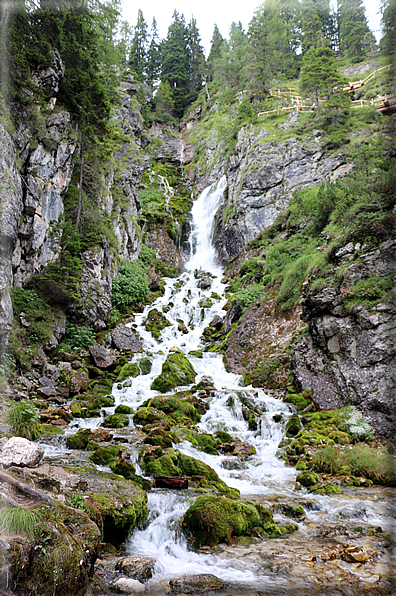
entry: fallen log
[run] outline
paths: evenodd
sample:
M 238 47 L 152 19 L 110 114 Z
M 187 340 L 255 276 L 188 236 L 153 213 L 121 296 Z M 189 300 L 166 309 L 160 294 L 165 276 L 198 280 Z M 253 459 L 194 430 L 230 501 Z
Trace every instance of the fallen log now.
M 181 478 L 155 475 L 154 478 L 153 488 L 166 488 L 180 490 L 188 488 L 188 478 Z
M 17 488 L 22 492 L 42 501 L 48 504 L 53 511 L 55 509 L 51 499 L 47 494 L 42 491 L 35 489 L 28 485 L 17 480 L 8 474 L 0 470 L 0 480 L 8 483 Z

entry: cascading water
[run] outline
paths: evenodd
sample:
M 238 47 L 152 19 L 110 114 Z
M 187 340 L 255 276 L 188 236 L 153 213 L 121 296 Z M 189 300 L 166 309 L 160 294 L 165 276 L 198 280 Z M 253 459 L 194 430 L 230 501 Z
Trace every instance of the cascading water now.
M 292 407 L 256 388 L 243 387 L 240 376 L 227 372 L 220 354 L 203 352 L 202 359 L 188 353 L 200 349 L 202 332 L 217 314 L 224 317 L 225 287 L 221 281 L 222 271 L 216 260 L 212 240 L 214 216 L 223 199 L 226 181 L 224 176 L 218 183 L 204 190 L 192 207 L 191 253 L 183 274 L 176 279 L 165 279 L 165 293 L 136 317 L 133 326 L 144 344 L 144 354 L 135 354 L 133 362 L 149 355 L 152 360 L 152 371 L 114 386 L 115 406 L 121 403 L 135 408 L 158 393 L 150 388 L 154 379 L 160 374 L 163 362 L 170 351 L 175 346 L 187 355 L 197 372 L 196 384 L 205 377 L 210 377 L 216 390 L 212 397 L 207 398 L 209 407 L 197 427 L 211 434 L 222 429 L 255 447 L 256 454 L 235 465 L 235 458 L 225 455 L 211 455 L 198 450 L 187 441 L 176 444 L 178 450 L 210 465 L 227 485 L 240 491 L 242 498 L 249 498 L 267 505 L 282 500 L 305 500 L 306 520 L 298 522 L 299 530 L 282 541 L 253 539 L 249 544 L 220 545 L 215 552 L 195 552 L 190 548 L 180 526 L 181 518 L 198 492 L 152 489 L 148 494 L 149 516 L 143 529 L 136 529 L 125 547 L 130 556 L 146 556 L 155 558 L 154 575 L 145 589 L 154 594 L 164 594 L 164 580 L 195 574 L 212 574 L 231 583 L 237 589 L 226 594 L 255 594 L 264 589 L 267 594 L 296 593 L 294 587 L 299 581 L 299 590 L 305 589 L 306 571 L 289 578 L 287 565 L 295 558 L 298 564 L 300 549 L 307 551 L 307 542 L 321 549 L 323 528 L 337 528 L 340 521 L 350 520 L 361 525 L 391 528 L 395 514 L 385 500 L 376 498 L 377 493 L 366 491 L 364 502 L 351 491 L 329 496 L 308 495 L 304 488 L 296 494 L 296 471 L 277 458 L 278 445 L 283 436 L 285 423 L 292 414 Z M 165 313 L 170 325 L 163 330 L 158 340 L 144 326 L 148 312 L 153 308 Z M 242 402 L 247 399 L 252 400 L 262 413 L 259 428 L 255 431 L 250 430 L 242 414 Z M 104 418 L 76 421 L 67 432 L 75 432 L 77 425 L 84 428 L 97 428 Z M 65 456 L 64 449 L 47 447 L 47 458 L 60 459 Z M 202 289 L 199 282 L 203 274 L 211 278 L 211 288 Z M 291 523 L 282 514 L 275 514 L 276 522 Z M 274 423 L 273 414 L 283 414 L 283 423 Z M 283 556 L 287 561 L 274 563 L 275 558 Z M 128 432 L 133 432 L 133 423 L 131 415 Z M 106 415 L 114 412 L 114 408 L 105 408 Z M 369 582 L 370 575 L 359 572 Z M 142 472 L 136 462 L 137 473 Z M 333 579 L 334 570 L 328 572 Z

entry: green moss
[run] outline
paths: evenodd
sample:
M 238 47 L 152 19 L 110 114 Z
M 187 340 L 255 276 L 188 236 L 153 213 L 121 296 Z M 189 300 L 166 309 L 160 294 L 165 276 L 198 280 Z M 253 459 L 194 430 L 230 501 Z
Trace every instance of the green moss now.
M 162 330 L 168 326 L 170 326 L 170 322 L 166 318 L 165 316 L 156 309 L 153 309 L 148 312 L 147 318 L 144 324 L 145 328 L 157 339 L 159 339 L 161 334 Z
M 135 363 L 128 363 L 126 364 L 122 367 L 116 380 L 116 382 L 122 382 L 128 378 L 131 377 L 136 377 L 140 374 L 140 370 L 138 364 L 134 362 Z
M 127 415 L 123 414 L 114 414 L 109 416 L 108 416 L 103 423 L 103 426 L 107 428 L 122 428 L 126 426 L 128 426 L 129 422 Z
M 152 458 L 143 459 L 140 464 L 143 471 L 147 473 L 152 475 L 171 476 L 180 476 L 182 473 L 180 468 L 176 466 L 174 462 L 178 459 L 169 454 L 166 454 L 156 459 Z
M 165 414 L 164 419 L 166 417 L 172 426 L 172 421 L 177 424 L 182 423 L 187 420 L 190 420 L 195 423 L 200 421 L 200 414 L 194 405 L 197 400 L 190 392 L 180 392 L 170 396 L 157 396 L 143 403 L 141 407 L 151 407 L 161 411 Z
M 302 505 L 292 502 L 282 503 L 276 505 L 274 509 L 275 512 L 280 513 L 288 517 L 295 518 L 297 519 L 305 516 L 305 511 Z
M 180 352 L 172 352 L 167 357 L 163 364 L 161 374 L 152 382 L 151 389 L 156 390 L 162 393 L 165 393 L 179 386 L 190 385 L 194 383 L 196 375 L 194 368 L 184 354 Z
M 202 354 L 203 354 L 201 350 L 193 350 L 189 352 L 190 355 L 200 358 L 202 358 Z
M 265 507 L 248 501 L 235 501 L 223 496 L 219 497 L 202 496 L 188 509 L 183 518 L 183 526 L 187 532 L 192 534 L 195 548 L 205 544 L 214 545 L 220 542 L 226 542 L 230 543 L 233 536 L 251 536 L 254 532 L 264 536 L 274 537 L 281 535 L 287 531 L 294 531 L 297 526 L 276 526 L 271 511 Z
M 301 426 L 299 417 L 298 416 L 294 416 L 287 422 L 286 427 L 286 434 L 289 438 L 298 434 Z
M 52 435 L 58 435 L 63 434 L 63 430 L 59 427 L 55 425 L 47 424 L 40 424 L 39 426 L 39 430 L 40 434 L 45 436 Z
M 135 424 L 142 425 L 150 424 L 156 421 L 165 419 L 165 416 L 163 412 L 156 409 L 152 407 L 140 407 L 134 415 L 133 420 Z
M 285 401 L 292 404 L 297 406 L 299 410 L 303 410 L 309 405 L 309 401 L 308 400 L 304 398 L 303 394 L 299 393 L 301 394 L 290 394 L 286 396 Z
M 134 466 L 129 460 L 125 459 L 118 459 L 109 462 L 109 466 L 114 473 L 124 477 L 124 478 L 132 480 L 136 477 L 136 471 Z
M 121 404 L 115 408 L 114 414 L 133 414 L 134 412 L 134 411 L 131 407 Z
M 140 370 L 142 375 L 146 375 L 150 373 L 152 368 L 152 362 L 149 358 L 145 357 L 140 360 L 139 363 Z
M 298 475 L 296 479 L 297 482 L 306 487 L 310 487 L 318 484 L 319 480 L 319 477 L 316 473 L 308 471 L 305 471 Z
M 117 445 L 110 445 L 108 446 L 101 446 L 96 449 L 89 457 L 92 462 L 99 465 L 106 465 L 117 457 L 121 449 L 121 447 Z
M 308 488 L 309 492 L 311 492 L 315 494 L 323 495 L 336 494 L 341 494 L 343 491 L 341 487 L 335 484 L 325 483 L 319 483 Z
M 74 435 L 67 437 L 66 441 L 68 449 L 86 449 L 88 444 L 89 438 L 91 433 L 91 429 L 80 429 Z
M 207 433 L 200 433 L 192 429 L 181 428 L 176 431 L 177 436 L 181 439 L 189 441 L 194 447 L 199 447 L 203 451 L 210 454 L 217 455 L 218 453 L 216 448 L 218 443 L 213 437 L 213 436 Z

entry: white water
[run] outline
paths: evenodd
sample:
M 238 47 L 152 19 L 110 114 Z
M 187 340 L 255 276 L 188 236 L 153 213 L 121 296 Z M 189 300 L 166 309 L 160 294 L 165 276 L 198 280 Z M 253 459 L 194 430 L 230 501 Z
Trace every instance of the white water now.
M 197 427 L 210 433 L 223 430 L 254 446 L 257 452 L 236 469 L 227 469 L 227 463 L 234 462 L 237 458 L 224 455 L 211 455 L 201 452 L 185 441 L 177 444 L 177 449 L 210 465 L 229 486 L 240 490 L 242 498 L 256 499 L 264 503 L 268 500 L 309 498 L 313 505 L 306 513 L 306 521 L 299 523 L 299 542 L 311 541 L 310 528 L 352 519 L 358 523 L 392 529 L 396 511 L 383 499 L 373 496 L 364 501 L 351 494 L 328 496 L 313 496 L 304 489 L 296 493 L 295 486 L 296 471 L 275 456 L 284 431 L 284 425 L 291 414 L 290 406 L 258 389 L 243 386 L 240 376 L 225 371 L 221 355 L 203 352 L 203 357 L 188 356 L 197 373 L 196 384 L 205 377 L 211 377 L 216 393 L 207 399 L 210 407 Z M 150 389 L 153 379 L 159 375 L 163 363 L 171 348 L 176 346 L 185 353 L 202 348 L 201 337 L 203 330 L 216 315 L 225 316 L 225 286 L 221 281 L 222 271 L 216 260 L 215 252 L 211 242 L 214 216 L 222 201 L 226 182 L 224 177 L 217 184 L 205 190 L 193 205 L 192 213 L 193 223 L 190 241 L 191 255 L 185 266 L 185 271 L 178 279 L 166 279 L 165 294 L 135 317 L 134 327 L 144 343 L 144 353 L 135 355 L 132 360 L 136 362 L 147 355 L 154 361 L 151 372 L 126 381 L 112 389 L 116 405 L 123 403 L 134 408 L 158 392 Z M 232 553 L 227 555 L 196 552 L 191 550 L 180 528 L 180 521 L 196 494 L 190 491 L 172 492 L 154 488 L 148 495 L 149 516 L 144 528 L 136 529 L 127 544 L 127 552 L 132 556 L 148 556 L 156 559 L 154 576 L 147 586 L 155 593 L 162 580 L 194 574 L 209 573 L 240 586 L 258 589 L 282 588 L 288 582 L 282 577 L 268 576 L 260 570 L 260 564 L 249 555 L 242 558 Z M 163 311 L 172 326 L 164 329 L 158 341 L 143 326 L 148 312 L 153 308 Z M 242 414 L 241 395 L 254 401 L 254 405 L 263 407 L 258 431 L 249 431 Z M 200 289 L 194 272 L 201 269 L 213 276 L 212 287 L 206 290 Z M 47 447 L 47 457 L 56 459 L 66 454 L 63 446 Z M 98 428 L 103 418 L 80 420 L 75 423 L 84 428 Z M 275 423 L 272 418 L 275 413 L 283 413 L 283 424 Z M 294 521 L 275 514 L 275 520 L 288 523 Z M 187 334 L 177 328 L 180 321 L 187 327 Z M 76 431 L 74 421 L 67 430 L 67 435 Z M 105 408 L 106 415 L 113 412 L 114 408 Z M 130 430 L 135 426 L 130 416 Z M 141 472 L 136 462 L 137 473 Z

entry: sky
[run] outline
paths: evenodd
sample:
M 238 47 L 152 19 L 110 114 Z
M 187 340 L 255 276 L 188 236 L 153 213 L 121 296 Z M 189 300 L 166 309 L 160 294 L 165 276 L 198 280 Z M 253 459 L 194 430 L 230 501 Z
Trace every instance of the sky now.
M 127 20 L 132 27 L 136 24 L 138 9 L 142 9 L 145 20 L 150 31 L 153 16 L 155 16 L 159 33 L 161 38 L 166 37 L 168 28 L 172 20 L 172 15 L 175 9 L 181 14 L 185 15 L 186 21 L 189 22 L 192 16 L 196 19 L 202 42 L 207 56 L 209 52 L 214 23 L 217 25 L 223 37 L 227 38 L 231 23 L 241 21 L 246 31 L 256 8 L 261 4 L 260 0 L 146 0 L 123 0 L 123 20 Z M 364 0 L 369 25 L 378 41 L 380 37 L 380 23 L 379 0 Z

